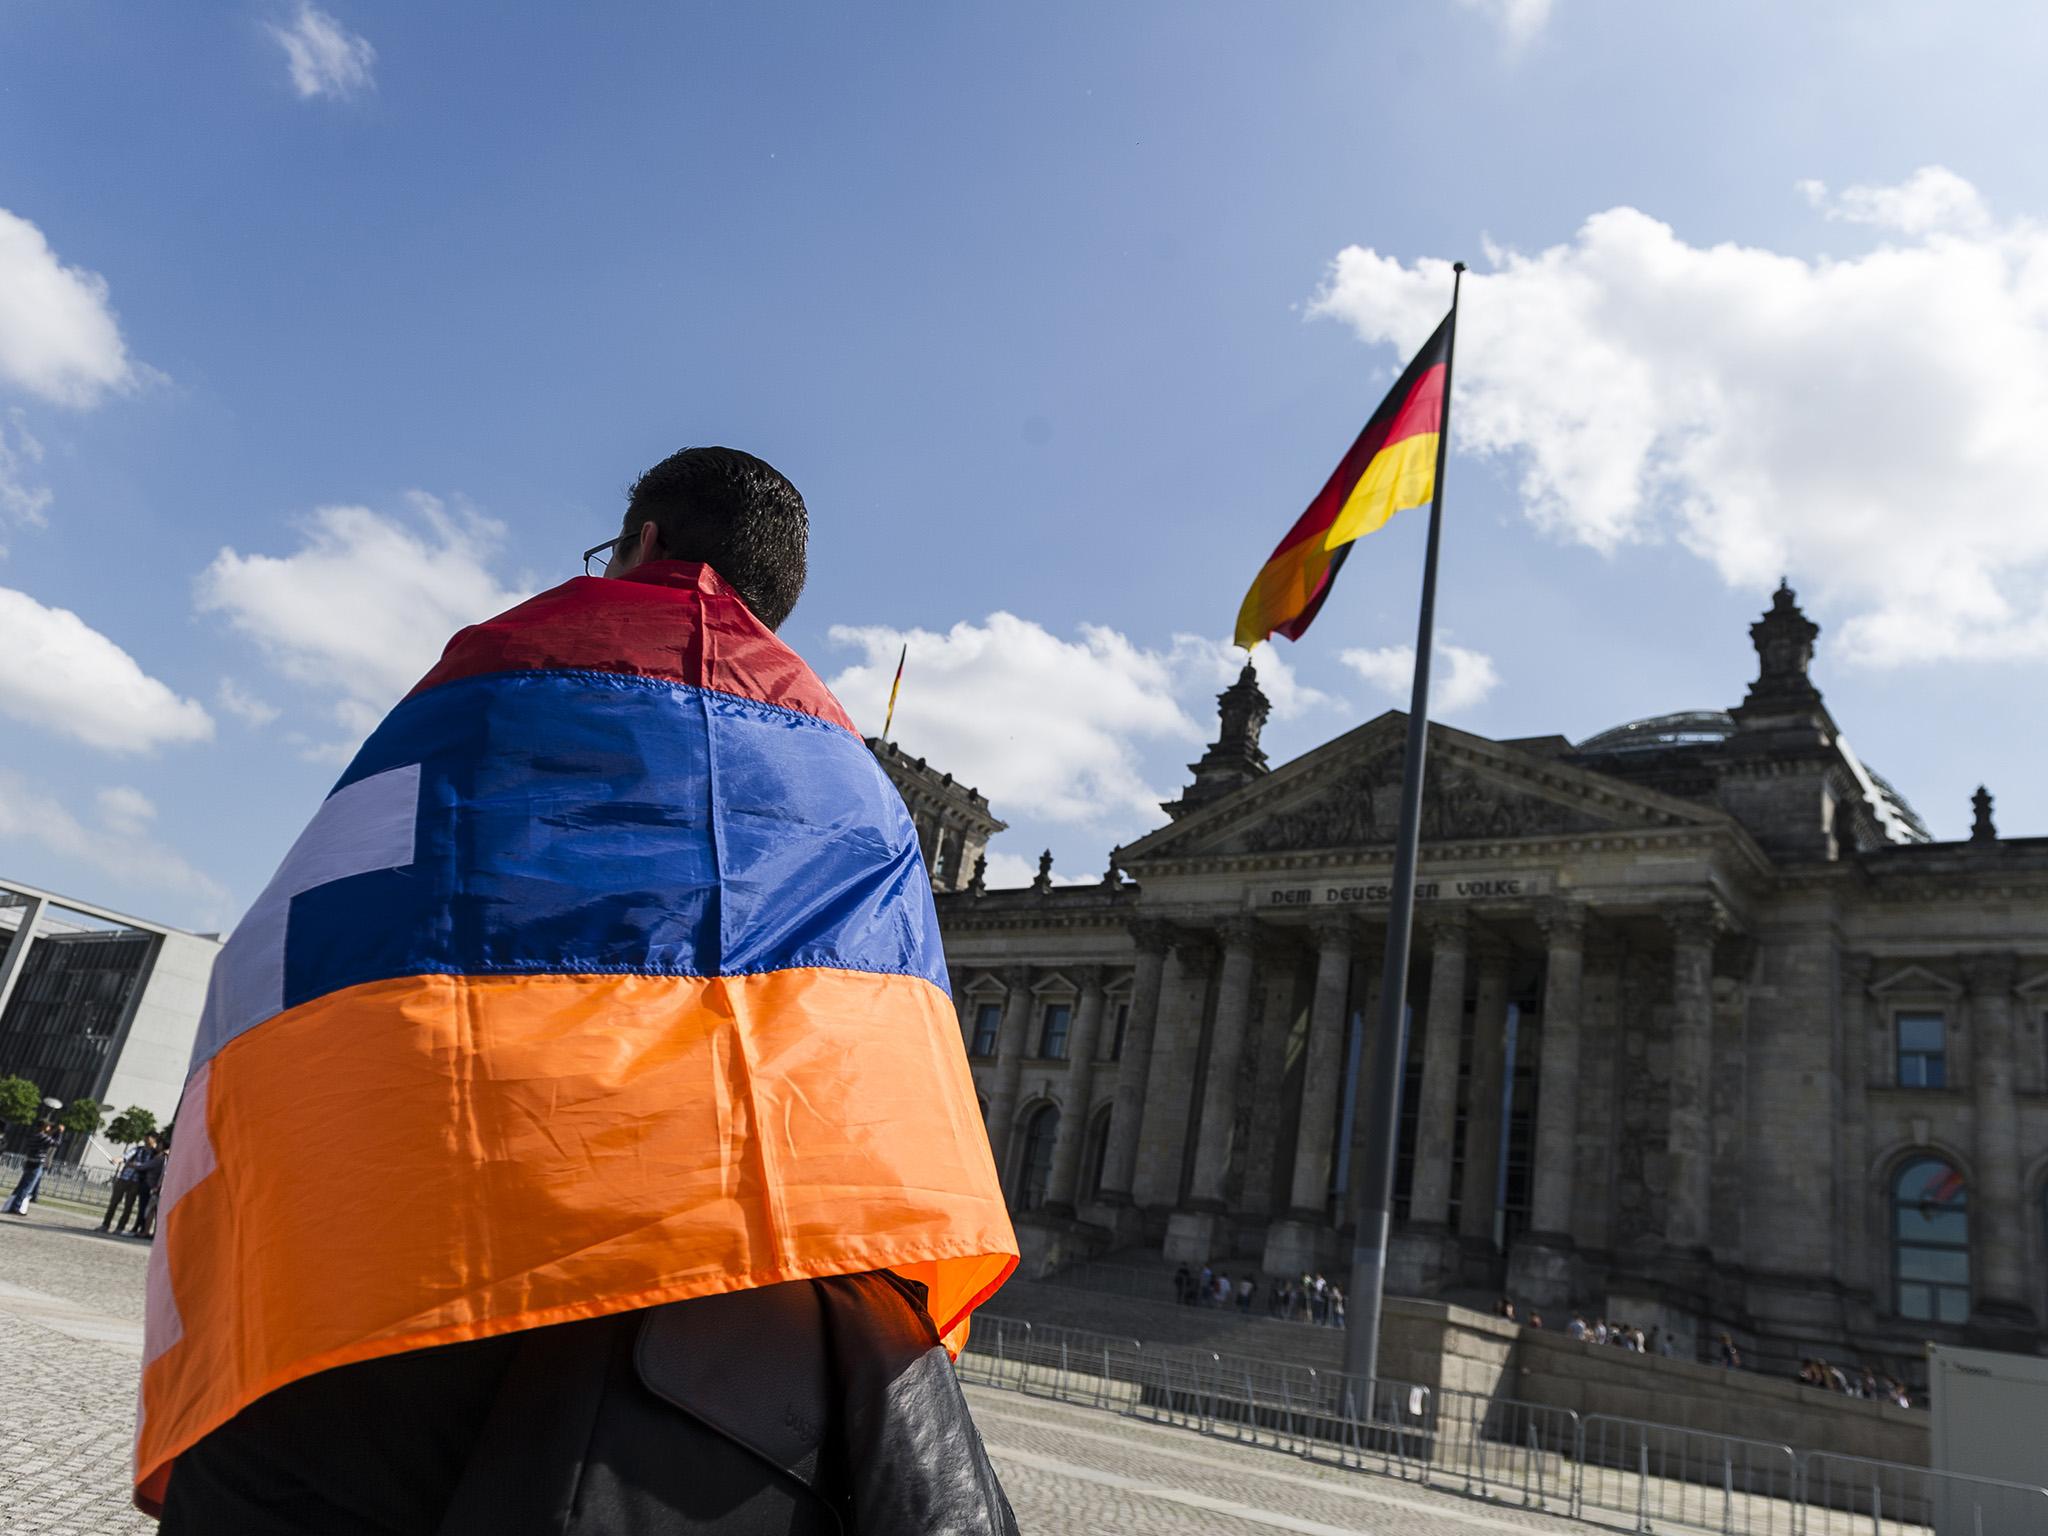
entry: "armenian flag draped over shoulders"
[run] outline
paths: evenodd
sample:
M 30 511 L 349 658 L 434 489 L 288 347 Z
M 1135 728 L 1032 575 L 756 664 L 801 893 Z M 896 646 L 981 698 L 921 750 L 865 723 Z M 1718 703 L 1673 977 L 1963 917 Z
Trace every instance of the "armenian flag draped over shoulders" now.
M 668 559 L 611 580 L 576 578 L 454 638 L 441 660 L 367 740 L 220 955 L 180 1109 L 151 1267 L 136 1457 L 137 1503 L 158 1509 L 176 1456 L 252 1402 L 288 1382 L 353 1361 L 786 1281 L 886 1269 L 922 1284 L 938 1332 L 953 1335 L 1014 1268 L 1017 1254 L 950 998 L 928 880 L 904 805 L 827 689 L 707 566 Z

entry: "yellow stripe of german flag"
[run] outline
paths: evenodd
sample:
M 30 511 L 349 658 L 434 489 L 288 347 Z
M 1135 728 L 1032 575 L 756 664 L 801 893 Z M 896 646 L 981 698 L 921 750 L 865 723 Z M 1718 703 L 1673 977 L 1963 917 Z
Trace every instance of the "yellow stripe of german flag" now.
M 1395 513 L 1427 504 L 1433 496 L 1436 453 L 1441 427 L 1449 338 L 1448 318 L 1418 353 L 1361 432 L 1333 474 L 1259 571 L 1242 603 L 1235 630 L 1236 643 L 1248 649 L 1274 632 L 1299 640 L 1319 610 L 1353 542 L 1383 526 Z

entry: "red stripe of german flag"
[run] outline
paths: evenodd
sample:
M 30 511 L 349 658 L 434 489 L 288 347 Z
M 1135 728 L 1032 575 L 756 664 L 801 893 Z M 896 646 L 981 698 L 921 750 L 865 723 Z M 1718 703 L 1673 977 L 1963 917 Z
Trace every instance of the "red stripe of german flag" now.
M 1428 504 L 1434 489 L 1436 451 L 1441 427 L 1450 324 L 1448 317 L 1407 367 L 1323 487 L 1256 576 L 1241 606 L 1235 630 L 1236 643 L 1248 649 L 1275 631 L 1298 640 L 1316 616 L 1354 541 L 1382 527 L 1395 513 Z

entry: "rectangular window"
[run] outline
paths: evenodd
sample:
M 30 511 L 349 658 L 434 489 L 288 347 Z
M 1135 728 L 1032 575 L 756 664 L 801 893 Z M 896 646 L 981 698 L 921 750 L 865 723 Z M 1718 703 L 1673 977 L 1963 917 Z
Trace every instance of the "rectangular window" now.
M 1117 1005 L 1110 1061 L 1120 1061 L 1122 1057 L 1126 1030 L 1130 1013 L 1130 1003 L 1124 1002 Z
M 1003 1007 L 997 1003 L 983 1003 L 977 1006 L 971 1054 L 977 1057 L 993 1057 L 996 1053 Z
M 1043 1016 L 1039 1054 L 1040 1059 L 1061 1060 L 1066 1058 L 1072 1010 L 1071 1005 L 1063 1003 L 1047 1004 Z
M 1941 1013 L 1902 1013 L 1896 1015 L 1897 1053 L 1897 1085 L 1909 1088 L 1941 1088 L 1946 1086 L 1945 1065 L 1945 1019 Z

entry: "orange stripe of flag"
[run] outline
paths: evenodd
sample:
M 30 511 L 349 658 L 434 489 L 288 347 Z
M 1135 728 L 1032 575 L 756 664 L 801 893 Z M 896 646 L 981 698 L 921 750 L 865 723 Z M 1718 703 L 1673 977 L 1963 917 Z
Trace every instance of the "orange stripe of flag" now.
M 1448 343 L 1447 319 L 1409 364 L 1325 484 L 1258 573 L 1240 608 L 1235 641 L 1248 649 L 1275 631 L 1298 640 L 1316 615 L 1353 541 L 1378 529 L 1397 512 L 1428 503 L 1433 492 L 1436 449 L 1441 426 Z

